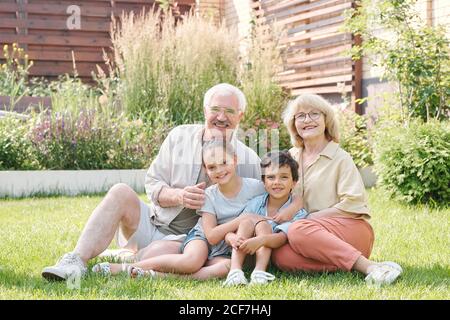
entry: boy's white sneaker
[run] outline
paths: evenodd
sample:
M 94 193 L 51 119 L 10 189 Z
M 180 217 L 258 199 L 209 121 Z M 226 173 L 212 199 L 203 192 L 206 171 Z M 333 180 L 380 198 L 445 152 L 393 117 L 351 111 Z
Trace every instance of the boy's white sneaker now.
M 262 285 L 266 284 L 275 279 L 275 276 L 270 273 L 260 270 L 254 270 L 251 275 L 251 280 L 250 285 Z
M 232 269 L 228 274 L 226 279 L 223 283 L 223 286 L 233 286 L 246 285 L 249 283 L 248 282 L 243 271 L 239 269 Z
M 87 268 L 79 255 L 75 253 L 66 253 L 54 266 L 46 267 L 42 270 L 42 276 L 46 279 L 50 281 L 63 281 L 67 280 L 71 276 L 79 277 L 83 277 L 87 272 Z

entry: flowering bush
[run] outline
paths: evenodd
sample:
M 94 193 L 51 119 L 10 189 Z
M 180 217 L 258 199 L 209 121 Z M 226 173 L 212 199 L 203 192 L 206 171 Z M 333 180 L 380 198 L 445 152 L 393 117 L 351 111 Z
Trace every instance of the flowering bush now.
M 73 169 L 138 169 L 147 168 L 158 150 L 156 146 L 160 145 L 170 128 L 159 125 L 153 126 L 146 124 L 139 119 L 129 120 L 123 114 L 110 118 L 96 111 L 90 110 L 83 110 L 76 117 L 68 113 L 54 113 L 46 112 L 32 115 L 29 119 L 25 120 L 12 117 L 0 118 L 0 170 Z

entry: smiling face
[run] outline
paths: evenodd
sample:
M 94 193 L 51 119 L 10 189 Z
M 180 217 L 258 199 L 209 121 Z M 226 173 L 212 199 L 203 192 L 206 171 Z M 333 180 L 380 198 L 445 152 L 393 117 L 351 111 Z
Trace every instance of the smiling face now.
M 234 94 L 227 92 L 218 92 L 212 96 L 209 106 L 205 106 L 204 110 L 206 125 L 206 127 L 213 137 L 222 137 L 229 136 L 239 123 L 243 115 L 243 112 L 239 110 L 239 103 L 238 99 Z
M 324 116 L 322 112 L 318 110 L 311 107 L 302 107 L 297 112 L 294 117 L 295 121 L 294 122 L 296 129 L 298 133 L 303 140 L 308 140 L 318 138 L 325 135 L 325 129 L 326 129 Z
M 289 165 L 284 165 L 280 167 L 276 163 L 264 168 L 264 184 L 266 190 L 272 198 L 279 199 L 288 198 L 291 191 L 295 185 L 296 181 L 295 182 L 293 178 L 291 169 Z
M 216 147 L 208 150 L 203 154 L 203 162 L 208 176 L 212 183 L 222 185 L 227 184 L 235 176 L 236 172 L 237 159 L 235 155 L 227 154 L 223 147 Z

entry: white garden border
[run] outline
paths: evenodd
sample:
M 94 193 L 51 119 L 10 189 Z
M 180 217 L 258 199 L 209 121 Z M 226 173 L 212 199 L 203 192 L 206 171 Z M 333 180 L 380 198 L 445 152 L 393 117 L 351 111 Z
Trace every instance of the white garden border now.
M 36 195 L 71 195 L 101 193 L 108 191 L 110 187 L 117 183 L 125 183 L 139 193 L 145 192 L 144 185 L 145 176 L 147 171 L 146 169 L 140 170 L 66 170 L 22 171 L 0 171 L 0 198 L 6 197 L 11 198 L 24 197 Z M 366 188 L 374 187 L 377 178 L 373 171 L 372 167 L 359 169 Z
M 71 195 L 100 193 L 105 192 L 113 185 L 120 182 L 125 183 L 136 191 L 140 193 L 144 192 L 144 181 L 147 170 L 61 170 L 27 171 L 0 171 L 0 197 L 16 198 L 37 195 Z

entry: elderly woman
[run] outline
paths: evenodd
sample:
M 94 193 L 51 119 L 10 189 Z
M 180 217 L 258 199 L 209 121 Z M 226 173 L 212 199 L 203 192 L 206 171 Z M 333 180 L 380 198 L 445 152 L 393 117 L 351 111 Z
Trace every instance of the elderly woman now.
M 291 224 L 288 233 L 288 243 L 273 252 L 272 259 L 279 268 L 286 271 L 310 271 L 314 272 L 344 270 L 348 271 L 356 270 L 365 274 L 367 282 L 379 285 L 392 283 L 402 272 L 402 268 L 394 262 L 385 262 L 379 263 L 369 260 L 374 240 L 374 232 L 368 221 L 370 215 L 362 179 L 350 155 L 339 147 L 338 126 L 332 108 L 328 102 L 319 96 L 311 94 L 307 94 L 298 97 L 289 104 L 283 115 L 284 122 L 290 134 L 293 147 L 289 152 L 299 162 L 299 181 L 293 193 L 303 196 L 305 209 L 309 212 L 308 217 Z

